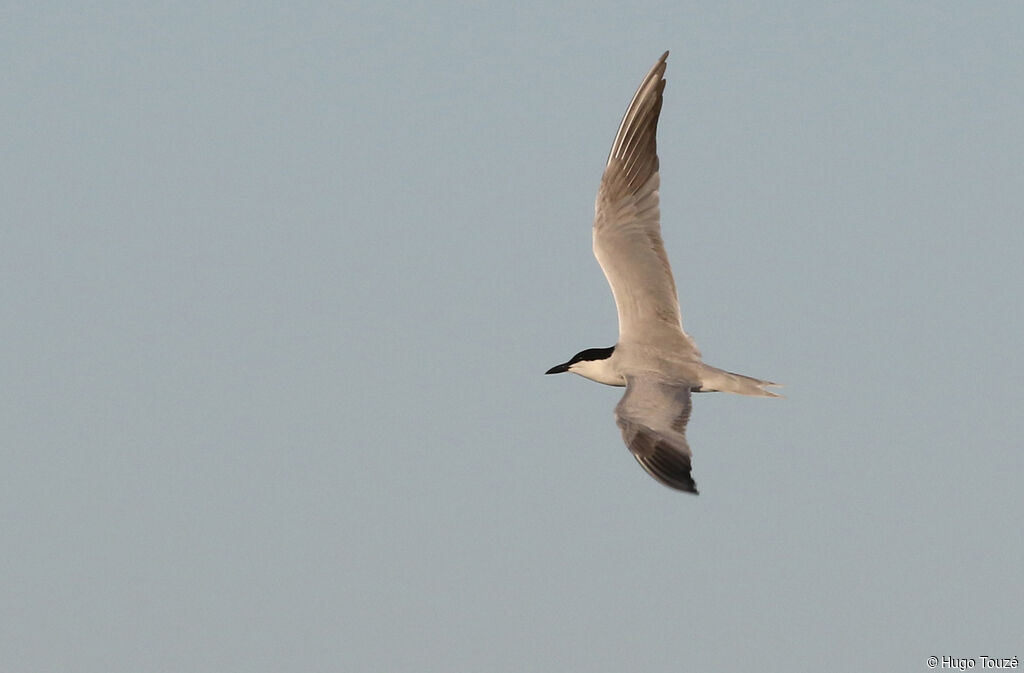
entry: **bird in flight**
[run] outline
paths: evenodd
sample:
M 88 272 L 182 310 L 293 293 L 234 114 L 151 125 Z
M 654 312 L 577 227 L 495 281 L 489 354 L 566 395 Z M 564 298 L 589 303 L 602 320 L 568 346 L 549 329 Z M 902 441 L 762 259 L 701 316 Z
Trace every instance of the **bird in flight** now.
M 668 487 L 697 494 L 696 484 L 691 475 L 691 452 L 684 433 L 691 413 L 691 392 L 728 392 L 750 396 L 780 397 L 765 388 L 779 384 L 721 370 L 703 363 L 695 342 L 683 329 L 674 280 L 661 236 L 659 201 L 659 161 L 656 149 L 656 131 L 663 100 L 667 55 L 665 51 L 644 78 L 625 113 L 611 147 L 597 195 L 593 231 L 593 251 L 611 287 L 618 313 L 619 335 L 616 346 L 583 350 L 566 362 L 549 369 L 546 374 L 571 372 L 600 383 L 627 388 L 614 412 L 625 443 L 638 463 L 654 478 Z

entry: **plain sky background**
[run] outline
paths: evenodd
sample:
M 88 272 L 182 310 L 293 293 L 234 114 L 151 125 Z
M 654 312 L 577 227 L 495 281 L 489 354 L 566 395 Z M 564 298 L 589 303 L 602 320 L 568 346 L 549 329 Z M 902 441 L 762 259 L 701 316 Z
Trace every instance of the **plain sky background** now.
M 931 656 L 1024 657 L 1023 325 L 1024 321 L 1024 4 L 1017 2 L 640 2 L 620 3 L 5 2 L 0 9 L 0 213 L 0 670 L 13 672 L 512 671 L 915 671 Z M 689 431 L 700 497 L 670 491 L 647 477 L 626 451 L 611 413 L 622 391 L 543 371 L 584 348 L 612 345 L 618 332 L 611 295 L 589 248 L 593 198 L 616 125 L 641 78 L 664 49 L 671 49 L 660 133 L 663 229 L 688 329 L 711 364 L 784 383 L 785 400 L 698 395 Z

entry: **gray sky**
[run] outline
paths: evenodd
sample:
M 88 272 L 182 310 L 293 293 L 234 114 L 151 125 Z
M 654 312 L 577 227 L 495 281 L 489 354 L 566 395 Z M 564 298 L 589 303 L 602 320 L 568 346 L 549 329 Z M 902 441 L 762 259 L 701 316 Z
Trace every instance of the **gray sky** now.
M 2 147 L 0 254 L 0 540 L 0 660 L 7 671 L 390 671 L 721 671 L 924 670 L 928 655 L 1024 657 L 1021 299 L 1024 286 L 1024 5 L 1013 2 L 849 3 L 510 2 L 499 8 L 437 1 L 406 9 L 309 3 L 7 3 L 0 12 Z M 611 412 L 622 391 L 543 371 L 584 348 L 613 344 L 617 331 L 612 297 L 589 248 L 593 198 L 615 128 L 639 80 L 662 51 L 671 49 L 660 135 L 663 228 L 687 327 L 712 365 L 786 383 L 784 400 L 698 395 L 689 431 L 700 498 L 674 492 L 649 479 L 625 450 Z

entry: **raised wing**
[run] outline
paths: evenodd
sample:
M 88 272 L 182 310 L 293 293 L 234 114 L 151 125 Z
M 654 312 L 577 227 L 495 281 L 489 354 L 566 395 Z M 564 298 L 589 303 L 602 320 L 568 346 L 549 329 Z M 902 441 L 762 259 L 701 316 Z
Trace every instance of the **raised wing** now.
M 658 333 L 682 334 L 684 347 L 689 347 L 698 359 L 700 354 L 692 340 L 683 330 L 675 284 L 660 234 L 659 183 L 659 162 L 656 149 L 657 124 L 662 105 L 667 53 L 666 51 L 643 80 L 623 118 L 611 149 L 596 200 L 593 239 L 594 252 L 610 284 L 618 309 L 620 341 L 648 339 Z
M 685 431 L 691 410 L 691 393 L 688 385 L 672 382 L 655 376 L 627 377 L 626 393 L 615 409 L 616 421 L 622 432 L 623 439 L 637 461 L 650 475 L 663 484 L 672 488 L 697 494 L 696 485 L 691 476 L 691 452 L 685 436 Z

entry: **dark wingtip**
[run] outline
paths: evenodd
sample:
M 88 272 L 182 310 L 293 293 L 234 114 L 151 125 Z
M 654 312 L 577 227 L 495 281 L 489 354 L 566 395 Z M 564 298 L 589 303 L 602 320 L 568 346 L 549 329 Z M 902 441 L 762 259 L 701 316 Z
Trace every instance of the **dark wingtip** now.
M 696 484 L 691 475 L 692 466 L 689 456 L 680 453 L 668 447 L 658 446 L 653 454 L 645 456 L 633 454 L 638 463 L 658 482 L 672 489 L 699 495 Z
M 689 493 L 695 496 L 699 496 L 699 491 L 696 487 L 695 481 L 691 480 L 687 483 L 681 484 L 674 484 L 659 480 L 662 483 L 672 489 L 684 492 Z

